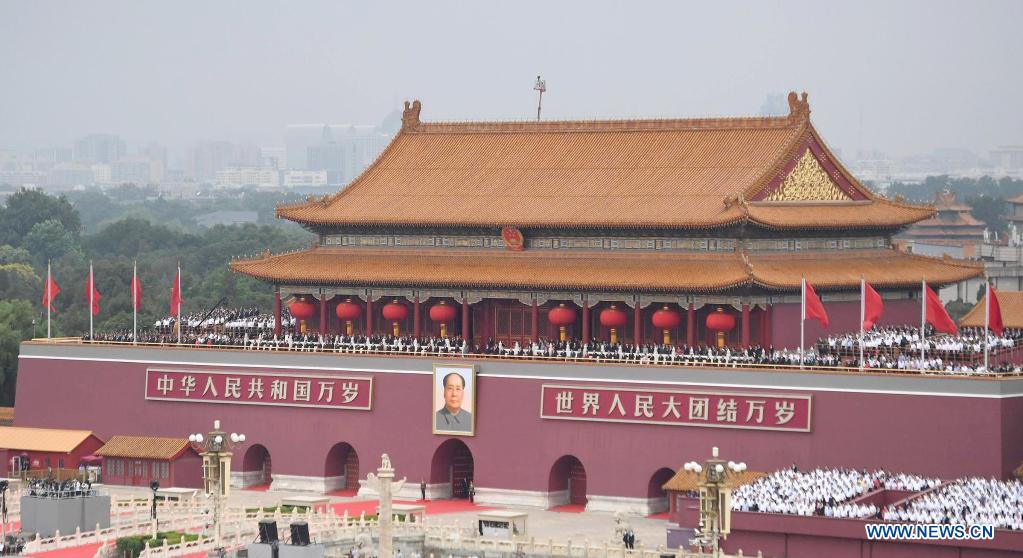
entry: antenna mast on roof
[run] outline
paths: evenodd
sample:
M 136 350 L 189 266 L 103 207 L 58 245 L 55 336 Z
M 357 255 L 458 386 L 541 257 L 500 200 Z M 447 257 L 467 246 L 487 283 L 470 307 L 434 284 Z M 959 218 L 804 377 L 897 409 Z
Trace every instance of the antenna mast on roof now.
M 545 80 L 541 79 L 541 76 L 538 75 L 534 86 L 534 90 L 538 91 L 539 95 L 538 100 L 537 115 L 537 119 L 539 122 L 540 118 L 542 105 L 542 94 L 546 91 L 546 87 Z

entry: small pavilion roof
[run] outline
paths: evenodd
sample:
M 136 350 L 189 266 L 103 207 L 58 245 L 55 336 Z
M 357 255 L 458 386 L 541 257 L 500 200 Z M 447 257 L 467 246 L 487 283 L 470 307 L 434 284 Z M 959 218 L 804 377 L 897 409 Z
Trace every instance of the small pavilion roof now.
M 1008 328 L 1023 329 L 1023 292 L 1011 291 L 997 291 L 996 296 L 1000 308 L 1004 326 Z M 960 327 L 985 327 L 985 311 L 986 295 L 960 320 Z
M 979 265 L 961 261 L 920 256 L 889 249 L 797 254 L 746 254 L 739 252 L 688 254 L 638 253 L 634 254 L 585 252 L 568 254 L 539 250 L 511 252 L 501 250 L 328 248 L 320 247 L 303 251 L 230 262 L 232 270 L 277 284 L 420 287 L 517 288 L 552 290 L 644 292 L 719 292 L 746 285 L 775 290 L 798 290 L 802 276 L 820 289 L 845 289 L 857 287 L 862 277 L 876 286 L 891 287 L 916 285 L 923 279 L 935 284 L 952 284 L 981 274 Z
M 27 451 L 62 453 L 69 453 L 91 437 L 95 437 L 92 431 L 84 430 L 77 430 L 19 427 L 9 426 L 11 427 L 0 427 L 0 449 Z
M 699 229 L 726 226 L 742 222 L 779 229 L 898 228 L 931 216 L 934 209 L 894 202 L 876 195 L 857 181 L 831 153 L 810 122 L 810 111 L 805 92 L 801 99 L 794 92 L 789 95 L 789 116 L 761 117 L 636 120 L 425 123 L 419 120 L 421 104 L 406 103 L 401 130 L 379 158 L 361 175 L 339 193 L 277 208 L 277 216 L 313 227 L 359 226 L 529 228 Z
M 107 457 L 120 457 L 142 459 L 173 460 L 190 446 L 188 440 L 183 438 L 175 438 L 140 436 L 114 435 L 105 445 L 95 452 L 95 455 Z

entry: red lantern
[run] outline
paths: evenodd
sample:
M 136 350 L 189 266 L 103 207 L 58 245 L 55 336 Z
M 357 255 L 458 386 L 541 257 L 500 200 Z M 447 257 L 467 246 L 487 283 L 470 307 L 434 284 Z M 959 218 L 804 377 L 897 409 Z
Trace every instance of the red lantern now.
M 453 306 L 447 305 L 443 300 L 441 302 L 431 307 L 429 311 L 429 315 L 432 321 L 437 322 L 441 324 L 441 337 L 447 337 L 447 331 L 446 327 L 448 322 L 453 321 L 458 311 Z
M 559 327 L 559 335 L 562 342 L 566 341 L 566 326 L 574 323 L 576 318 L 575 309 L 568 308 L 562 303 L 557 307 L 550 310 L 548 314 L 548 319 L 550 323 Z
M 617 343 L 617 329 L 626 325 L 628 318 L 625 312 L 616 308 L 614 304 L 603 310 L 599 316 L 599 320 L 602 326 L 610 328 L 610 342 L 613 344 Z
M 399 323 L 407 318 L 409 312 L 407 307 L 396 300 L 393 300 L 392 302 L 384 306 L 382 310 L 382 314 L 384 318 L 392 321 L 394 334 L 396 336 L 400 335 L 400 327 Z
M 730 313 L 725 313 L 722 307 L 718 307 L 715 312 L 708 315 L 706 321 L 706 328 L 716 332 L 717 347 L 722 349 L 725 345 L 725 336 L 726 332 L 731 331 L 736 325 L 735 317 Z
M 681 323 L 681 316 L 677 311 L 670 309 L 667 305 L 661 309 L 656 311 L 652 317 L 652 324 L 656 327 L 663 330 L 663 341 L 665 345 L 671 344 L 670 335 L 670 330 L 678 327 Z
M 346 334 L 350 336 L 353 334 L 353 330 L 352 321 L 359 318 L 362 312 L 362 306 L 354 303 L 349 299 L 347 299 L 343 302 L 338 304 L 335 310 L 335 312 L 338 318 L 346 322 Z
M 306 301 L 302 298 L 298 298 L 289 305 L 289 309 L 292 316 L 300 321 L 300 332 L 304 333 L 306 325 L 305 321 L 313 317 L 315 313 L 315 306 L 311 303 Z

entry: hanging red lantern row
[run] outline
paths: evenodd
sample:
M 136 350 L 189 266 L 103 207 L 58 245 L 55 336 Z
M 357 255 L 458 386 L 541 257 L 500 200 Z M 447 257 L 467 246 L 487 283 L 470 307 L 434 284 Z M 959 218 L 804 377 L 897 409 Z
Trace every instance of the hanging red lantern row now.
M 304 334 L 306 330 L 306 321 L 314 316 L 316 310 L 314 305 L 303 298 L 301 296 L 289 304 L 289 310 L 292 316 L 299 321 L 300 324 L 299 331 Z
M 708 315 L 705 322 L 707 329 L 716 332 L 716 344 L 718 348 L 724 348 L 726 333 L 734 328 L 736 324 L 735 317 L 730 313 L 726 313 L 722 307 L 717 307 L 716 311 Z

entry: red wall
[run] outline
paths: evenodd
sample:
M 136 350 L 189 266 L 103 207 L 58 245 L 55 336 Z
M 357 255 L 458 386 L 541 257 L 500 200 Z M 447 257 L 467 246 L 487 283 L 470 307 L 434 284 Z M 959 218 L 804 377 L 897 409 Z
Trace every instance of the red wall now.
M 829 329 L 824 329 L 816 320 L 807 320 L 805 326 L 805 339 L 808 349 L 820 338 L 832 334 L 859 331 L 860 301 L 828 302 L 825 295 L 824 306 L 829 318 Z M 772 327 L 773 345 L 777 348 L 798 348 L 800 339 L 800 321 L 801 305 L 798 303 L 774 304 Z M 885 311 L 878 323 L 881 326 L 907 325 L 920 327 L 920 302 L 916 300 L 885 300 Z
M 753 470 L 770 471 L 796 463 L 802 468 L 815 466 L 874 467 L 951 478 L 963 475 L 1006 476 L 1023 458 L 1023 398 L 982 398 L 827 391 L 805 392 L 813 395 L 812 433 L 799 433 L 540 419 L 539 400 L 543 380 L 484 376 L 478 378 L 477 436 L 461 438 L 473 454 L 476 486 L 546 492 L 552 466 L 562 455 L 575 455 L 585 468 L 589 494 L 645 498 L 650 478 L 661 468 L 677 469 L 681 462 L 704 458 L 715 445 L 726 458 L 746 461 Z M 107 436 L 127 433 L 171 437 L 210 429 L 214 419 L 221 419 L 226 430 L 246 433 L 249 445 L 262 444 L 272 456 L 274 473 L 323 477 L 329 449 L 340 441 L 350 443 L 363 463 L 373 464 L 387 451 L 400 474 L 412 478 L 430 478 L 434 452 L 447 437 L 432 434 L 431 376 L 427 374 L 357 372 L 361 376 L 374 376 L 373 410 L 367 411 L 156 401 L 144 400 L 145 363 L 77 361 L 72 375 L 63 360 L 22 359 L 18 380 L 18 425 L 46 427 L 72 424 Z M 105 398 L 81 397 L 99 385 L 105 386 Z M 525 376 L 548 364 L 521 364 Z M 638 384 L 607 382 L 611 385 L 636 388 Z M 133 417 L 128 433 L 124 416 Z M 428 371 L 433 361 L 424 361 L 421 366 Z M 241 460 L 234 460 L 234 469 L 241 470 Z M 721 388 L 749 392 L 754 389 Z M 213 369 L 230 370 L 228 364 Z
M 105 457 L 103 465 L 103 483 L 113 485 L 138 486 L 149 486 L 150 482 L 155 479 L 160 482 L 161 487 L 202 488 L 202 459 L 192 449 L 188 449 L 175 459 L 170 461 L 164 460 L 139 459 L 120 457 Z M 162 476 L 162 465 L 158 472 L 159 476 L 153 477 L 153 463 L 161 464 L 168 463 L 168 477 Z M 116 474 L 111 471 L 121 471 L 111 466 L 117 461 L 123 462 L 123 474 Z M 141 464 L 142 475 L 135 475 L 137 464 Z

